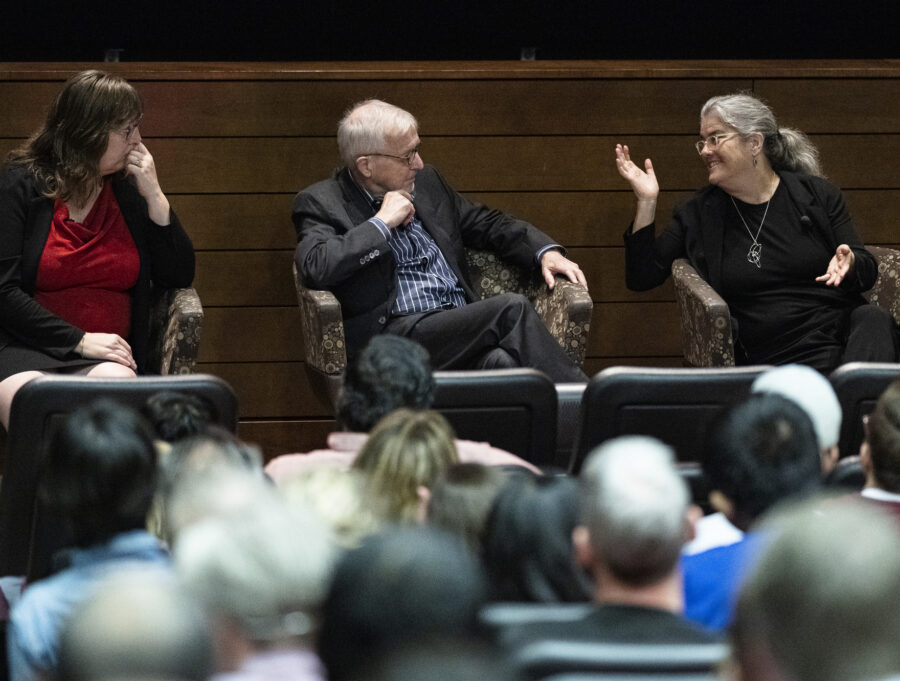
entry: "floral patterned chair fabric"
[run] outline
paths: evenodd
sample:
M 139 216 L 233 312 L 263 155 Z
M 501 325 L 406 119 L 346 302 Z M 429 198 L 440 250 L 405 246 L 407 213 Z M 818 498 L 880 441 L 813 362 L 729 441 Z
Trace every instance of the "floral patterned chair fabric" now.
M 467 248 L 468 266 L 476 293 L 483 299 L 504 292 L 518 292 L 529 298 L 552 334 L 571 357 L 581 366 L 584 362 L 593 304 L 590 294 L 584 287 L 558 277 L 556 286 L 550 291 L 538 273 L 533 276 L 527 271 L 504 263 L 492 253 Z M 301 314 L 306 363 L 316 383 L 325 382 L 325 388 L 333 403 L 340 385 L 341 376 L 347 362 L 340 304 L 331 292 L 305 288 L 294 264 L 293 273 Z
M 685 363 L 690 366 L 703 367 L 734 366 L 735 362 L 731 320 L 727 304 L 684 258 L 673 262 L 672 272 L 677 304 L 679 308 L 682 341 Z M 900 325 L 900 251 L 882 247 L 870 246 L 866 248 L 873 254 L 878 262 L 878 277 L 872 289 L 863 295 L 866 299 L 891 313 L 896 322 Z
M 734 366 L 735 362 L 730 313 L 726 303 L 719 295 L 696 271 L 685 259 L 677 259 L 672 266 L 672 275 L 679 312 L 683 352 L 686 365 L 698 367 L 711 367 Z
M 151 335 L 148 368 L 150 372 L 162 375 L 195 373 L 204 313 L 198 294 L 192 287 L 182 289 L 161 289 L 154 291 L 151 306 Z

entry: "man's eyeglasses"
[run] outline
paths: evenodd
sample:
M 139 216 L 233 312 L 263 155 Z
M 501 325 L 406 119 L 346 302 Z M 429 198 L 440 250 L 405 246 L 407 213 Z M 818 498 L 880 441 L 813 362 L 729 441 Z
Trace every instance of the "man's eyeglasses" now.
M 412 167 L 416 156 L 419 154 L 420 146 L 418 146 L 406 154 L 401 156 L 375 152 L 367 154 L 363 154 L 363 156 L 380 156 L 392 158 L 404 161 L 408 167 Z
M 729 133 L 722 133 L 710 135 L 709 137 L 696 141 L 694 146 L 699 154 L 702 154 L 704 147 L 708 146 L 710 150 L 714 150 L 724 141 L 740 133 L 735 132 Z
M 142 113 L 138 118 L 124 128 L 114 131 L 124 137 L 127 142 L 140 125 L 144 116 Z

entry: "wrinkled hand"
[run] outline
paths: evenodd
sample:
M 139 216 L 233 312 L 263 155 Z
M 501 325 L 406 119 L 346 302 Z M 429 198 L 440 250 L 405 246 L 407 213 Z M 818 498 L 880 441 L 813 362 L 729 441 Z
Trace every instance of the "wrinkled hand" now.
M 382 204 L 376 216 L 384 222 L 388 227 L 392 229 L 401 225 L 407 225 L 413 218 L 415 214 L 415 209 L 412 195 L 408 192 L 400 190 L 387 192 L 384 196 Z
M 619 174 L 629 182 L 636 196 L 639 201 L 657 200 L 659 192 L 659 186 L 651 161 L 648 157 L 644 162 L 644 171 L 631 160 L 628 145 L 617 144 L 615 149 L 616 157 L 616 164 Z
M 170 221 L 168 201 L 162 191 L 158 181 L 154 159 L 145 145 L 141 142 L 127 154 L 124 168 L 126 175 L 133 177 L 139 193 L 147 201 L 149 216 L 157 225 L 168 225 Z
M 555 276 L 559 274 L 564 276 L 574 283 L 578 283 L 587 287 L 586 280 L 582 271 L 576 263 L 568 259 L 556 250 L 549 250 L 541 256 L 541 269 L 542 275 L 551 291 L 555 285 Z
M 81 352 L 83 357 L 111 361 L 127 366 L 136 371 L 137 367 L 132 355 L 131 346 L 117 334 L 97 333 L 85 333 Z
M 826 273 L 816 278 L 816 281 L 823 282 L 827 285 L 832 286 L 836 286 L 840 284 L 853 267 L 855 262 L 855 255 L 850 247 L 846 244 L 840 244 L 837 249 L 828 266 Z

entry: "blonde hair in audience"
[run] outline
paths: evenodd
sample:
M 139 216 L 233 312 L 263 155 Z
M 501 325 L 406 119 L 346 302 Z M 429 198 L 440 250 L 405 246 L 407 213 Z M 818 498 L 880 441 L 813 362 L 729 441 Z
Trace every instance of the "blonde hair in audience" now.
M 440 474 L 458 461 L 452 428 L 443 416 L 433 411 L 415 411 L 407 409 L 398 409 L 385 417 L 376 425 L 352 467 L 366 473 L 371 492 L 384 501 L 387 519 L 393 522 L 415 522 L 420 509 L 422 487 L 429 491 Z
M 337 542 L 344 548 L 356 548 L 363 539 L 379 530 L 380 523 L 379 500 L 369 493 L 365 477 L 359 471 L 330 467 L 325 467 L 301 472 L 278 486 L 290 506 L 295 506 L 299 504 L 317 513 L 331 528 Z

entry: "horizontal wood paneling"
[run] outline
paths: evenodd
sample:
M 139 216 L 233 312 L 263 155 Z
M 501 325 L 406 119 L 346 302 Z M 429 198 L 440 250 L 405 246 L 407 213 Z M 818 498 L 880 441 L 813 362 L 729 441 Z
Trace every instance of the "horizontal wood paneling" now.
M 272 194 L 193 194 L 181 195 L 170 193 L 170 198 L 198 250 L 256 250 L 293 249 L 296 242 L 295 230 L 289 218 L 294 193 Z M 634 213 L 634 199 L 630 189 L 609 191 L 549 192 L 471 192 L 468 197 L 527 220 L 549 232 L 569 248 L 583 246 L 621 246 L 623 233 Z M 900 212 L 900 190 L 851 190 L 844 193 L 859 231 L 867 243 L 889 243 L 897 237 L 896 219 Z M 657 214 L 663 225 L 678 202 L 689 197 L 692 191 L 671 192 L 663 191 L 660 196 Z
M 214 374 L 225 380 L 234 388 L 239 401 L 241 419 L 273 419 L 296 418 L 319 420 L 334 418 L 329 404 L 314 393 L 310 386 L 304 362 L 270 362 L 244 361 L 229 363 L 204 362 L 198 363 L 198 371 Z
M 819 146 L 826 174 L 844 190 L 858 229 L 867 243 L 897 244 L 896 216 L 900 213 L 900 60 L 808 61 L 478 62 L 302 64 L 156 63 L 106 65 L 132 79 L 143 95 L 147 115 L 141 130 L 158 165 L 161 182 L 199 251 L 196 285 L 206 310 L 199 369 L 221 376 L 235 387 L 241 404 L 241 436 L 261 444 L 267 456 L 320 447 L 332 426 L 330 406 L 312 391 L 304 364 L 299 316 L 290 271 L 295 235 L 290 219 L 291 202 L 297 190 L 328 175 L 339 163 L 334 135 L 338 118 L 350 103 L 373 95 L 409 108 L 419 119 L 425 161 L 435 164 L 455 187 L 473 198 L 531 221 L 566 246 L 585 271 L 595 305 L 585 370 L 590 374 L 616 364 L 680 366 L 679 321 L 670 283 L 651 292 L 633 293 L 625 289 L 622 233 L 633 215 L 634 197 L 614 168 L 614 144 L 628 143 L 636 160 L 651 156 L 662 188 L 657 222 L 665 223 L 676 203 L 706 184 L 706 174 L 691 145 L 697 136 L 699 107 L 710 95 L 752 88 L 774 106 L 782 124 L 801 128 Z M 0 64 L 0 156 L 36 129 L 61 80 L 87 64 Z

